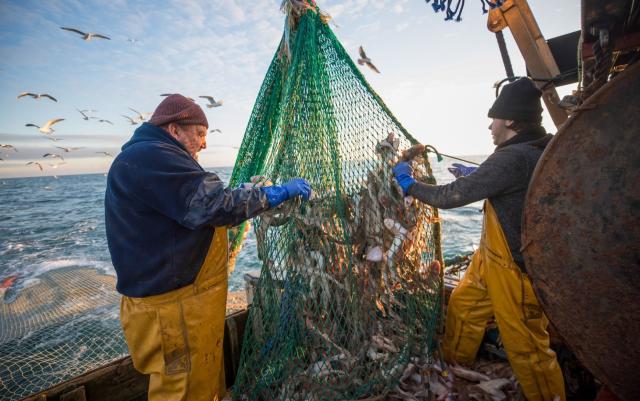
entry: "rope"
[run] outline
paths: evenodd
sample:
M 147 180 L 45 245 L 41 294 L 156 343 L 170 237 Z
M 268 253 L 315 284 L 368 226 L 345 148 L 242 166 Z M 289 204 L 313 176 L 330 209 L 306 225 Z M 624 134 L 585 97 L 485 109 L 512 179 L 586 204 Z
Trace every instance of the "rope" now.
M 478 166 L 481 164 L 471 161 L 467 160 L 457 157 L 446 154 L 439 152 L 436 148 L 431 145 L 425 145 L 425 151 L 429 153 L 433 153 L 436 154 L 438 162 L 441 162 L 443 159 L 442 155 L 443 156 L 460 161 Z
M 625 23 L 624 29 L 626 31 L 635 26 L 638 21 L 640 18 L 640 7 L 638 7 L 638 3 L 639 4 L 636 0 L 632 0 L 630 5 L 629 8 L 628 17 Z
M 498 96 L 500 87 L 507 81 L 512 82 L 518 79 L 523 78 L 528 78 L 533 81 L 540 82 L 546 82 L 540 89 L 544 91 L 550 86 L 567 78 L 578 72 L 578 67 L 569 70 L 554 77 L 550 78 L 539 78 L 535 77 L 519 76 L 507 77 L 499 81 L 494 84 L 496 99 Z
M 465 0 L 458 0 L 453 7 L 454 0 L 424 0 L 428 4 L 430 3 L 435 13 L 442 11 L 446 13 L 445 21 L 449 21 L 454 20 L 459 23 L 462 20 L 461 15 L 465 4 Z M 489 9 L 493 9 L 502 6 L 505 0 L 480 0 L 481 2 L 483 15 L 487 13 Z

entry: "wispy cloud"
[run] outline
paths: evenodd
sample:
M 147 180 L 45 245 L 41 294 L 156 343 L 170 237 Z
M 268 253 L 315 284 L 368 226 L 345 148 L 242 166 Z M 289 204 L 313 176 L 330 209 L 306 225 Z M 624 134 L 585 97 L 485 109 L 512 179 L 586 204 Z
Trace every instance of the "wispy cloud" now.
M 376 31 L 381 28 L 381 20 L 375 20 L 370 22 L 359 25 L 356 29 L 356 32 L 361 33 L 368 33 Z
M 406 10 L 406 5 L 408 1 L 409 0 L 396 0 L 395 4 L 393 6 L 393 11 L 398 14 L 404 13 Z
M 396 25 L 395 30 L 396 28 L 396 31 L 400 32 L 405 30 L 410 26 L 409 22 L 404 21 Z
M 209 95 L 226 100 L 223 108 L 204 110 L 213 126 L 223 129 L 220 144 L 233 145 L 240 143 L 254 101 L 281 36 L 284 17 L 279 9 L 280 0 L 167 0 L 159 2 L 148 0 L 114 0 L 107 2 L 96 0 L 60 0 L 22 2 L 17 0 L 0 0 L 0 131 L 19 135 L 10 139 L 23 146 L 48 147 L 48 143 L 31 129 L 23 127 L 26 122 L 41 123 L 56 116 L 66 118 L 57 131 L 66 146 L 110 146 L 116 150 L 135 130 L 119 115 L 129 113 L 128 106 L 144 111 L 153 111 L 161 99 L 160 92 L 181 92 L 190 96 Z M 468 11 L 464 24 L 447 24 L 421 1 L 395 0 L 318 0 L 319 6 L 332 15 L 341 28 L 335 32 L 342 44 L 354 58 L 361 43 L 384 73 L 376 76 L 365 70 L 366 76 L 395 111 L 421 130 L 434 124 L 432 119 L 425 122 L 419 104 L 450 90 L 447 86 L 434 88 L 433 81 L 446 81 L 444 74 L 463 85 L 469 81 L 468 75 L 477 75 L 491 83 L 502 70 L 493 39 L 485 32 L 483 16 Z M 204 165 L 232 164 L 236 154 L 211 148 L 203 154 Z M 60 30 L 61 25 L 108 34 L 113 40 L 86 42 L 76 35 Z M 76 108 L 100 109 L 100 117 L 113 121 L 116 125 L 108 126 L 82 120 Z M 14 99 L 22 91 L 50 92 L 59 99 L 59 103 Z M 556 12 L 536 0 L 530 0 L 536 13 Z M 563 14 L 578 7 L 563 4 Z M 112 138 L 113 143 L 97 142 L 96 138 Z M 551 15 L 540 22 L 563 18 Z M 411 85 L 400 84 L 401 79 L 411 80 Z M 139 43 L 128 42 L 127 38 L 137 38 Z M 0 135 L 0 144 L 9 139 Z M 426 87 L 435 92 L 425 93 Z

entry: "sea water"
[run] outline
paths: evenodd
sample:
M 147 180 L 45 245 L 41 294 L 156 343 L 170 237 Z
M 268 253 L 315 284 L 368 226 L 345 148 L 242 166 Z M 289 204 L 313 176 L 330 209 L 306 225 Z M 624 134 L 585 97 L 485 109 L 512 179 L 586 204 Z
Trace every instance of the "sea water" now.
M 9 289 L 0 294 L 0 304 L 9 303 L 19 295 L 21 290 L 35 283 L 47 273 L 58 269 L 91 268 L 109 275 L 115 275 L 107 247 L 104 218 L 104 195 L 107 177 L 103 174 L 68 176 L 0 179 L 0 283 L 10 277 L 14 279 Z M 85 313 L 75 315 L 62 322 L 58 322 L 49 329 L 40 328 L 29 333 L 27 339 L 15 339 L 0 345 L 0 363 L 0 400 L 16 398 L 47 388 L 51 385 L 125 354 L 126 349 L 118 323 L 117 303 L 112 308 L 90 309 Z M 481 201 L 464 207 L 448 210 L 441 210 L 444 258 L 473 251 L 479 242 L 481 226 Z M 246 240 L 229 281 L 229 291 L 244 289 L 243 274 L 262 267 L 257 255 L 255 234 L 251 231 Z M 451 182 L 454 178 L 446 169 L 453 161 L 446 159 L 442 162 L 432 161 L 433 172 L 439 184 Z M 51 368 L 39 358 L 30 358 L 31 354 L 48 348 L 55 349 L 47 359 L 61 358 L 50 362 Z M 232 168 L 208 168 L 223 180 L 228 183 Z M 59 364 L 73 364 L 77 370 L 60 371 Z M 478 156 L 469 159 L 480 163 L 486 157 Z M 16 355 L 16 349 L 22 345 L 26 348 Z M 38 366 L 30 366 L 33 360 L 38 360 Z M 23 371 L 20 376 L 16 376 L 16 369 Z

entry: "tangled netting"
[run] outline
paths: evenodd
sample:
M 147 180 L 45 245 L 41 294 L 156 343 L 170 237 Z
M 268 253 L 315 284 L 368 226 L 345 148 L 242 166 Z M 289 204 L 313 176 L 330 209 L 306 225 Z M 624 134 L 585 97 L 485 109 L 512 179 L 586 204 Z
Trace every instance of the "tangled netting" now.
M 85 373 L 128 354 L 118 317 L 119 296 L 115 290 L 115 278 L 92 269 L 80 268 L 64 268 L 45 273 L 37 278 L 37 282 L 20 290 L 15 298 L 8 301 L 6 297 L 0 297 L 0 401 L 20 399 L 51 387 L 63 381 Z
M 328 26 L 328 18 L 310 1 L 285 1 L 285 32 L 257 98 L 232 175 L 231 184 L 267 185 L 302 176 L 310 182 L 315 193 L 310 201 L 292 201 L 260 216 L 254 222 L 262 268 L 246 327 L 240 367 L 233 392 L 234 400 L 344 400 L 383 395 L 394 387 L 410 362 L 431 357 L 442 301 L 440 230 L 437 210 L 404 196 L 390 169 L 401 158 L 412 161 L 415 174 L 420 180 L 435 182 L 423 150 L 411 137 L 372 90 Z M 246 227 L 240 226 L 231 231 L 232 254 L 236 253 Z

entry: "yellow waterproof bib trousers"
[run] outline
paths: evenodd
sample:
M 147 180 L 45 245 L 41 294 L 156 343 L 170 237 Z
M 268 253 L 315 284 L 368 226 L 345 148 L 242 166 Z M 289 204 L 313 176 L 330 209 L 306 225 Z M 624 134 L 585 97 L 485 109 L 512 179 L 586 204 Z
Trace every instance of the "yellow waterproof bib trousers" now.
M 475 253 L 463 279 L 451 295 L 447 310 L 443 351 L 446 361 L 468 364 L 473 362 L 484 335 L 488 320 L 494 315 L 509 361 L 528 401 L 552 401 L 556 395 L 565 400 L 564 384 L 561 370 L 550 344 L 549 336 L 546 330 L 548 321 L 539 304 L 528 277 L 514 262 L 502 229 L 491 203 L 486 200 L 484 208 L 484 219 L 480 247 Z
M 150 376 L 148 399 L 154 401 L 200 400 L 204 401 L 221 400 L 226 392 L 223 362 L 223 339 L 226 310 L 228 246 L 227 228 L 217 227 L 204 262 L 194 283 L 179 289 L 163 294 L 141 298 L 121 297 L 121 322 L 134 366 L 139 371 Z

